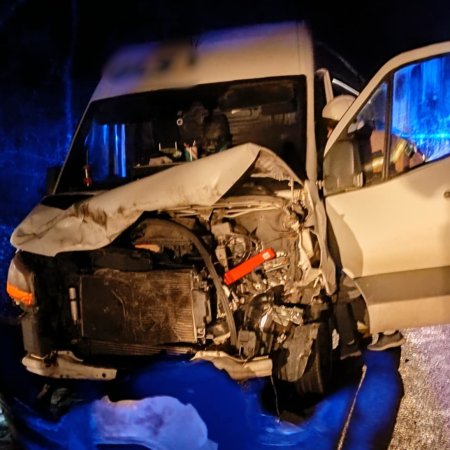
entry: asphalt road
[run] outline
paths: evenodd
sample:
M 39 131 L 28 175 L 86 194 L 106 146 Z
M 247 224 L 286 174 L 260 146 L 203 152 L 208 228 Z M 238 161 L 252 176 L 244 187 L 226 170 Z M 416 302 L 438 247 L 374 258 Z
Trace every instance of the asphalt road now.
M 445 325 L 405 331 L 406 342 L 403 346 L 400 364 L 400 373 L 403 380 L 405 394 L 402 400 L 389 450 L 443 450 L 450 449 L 450 325 Z

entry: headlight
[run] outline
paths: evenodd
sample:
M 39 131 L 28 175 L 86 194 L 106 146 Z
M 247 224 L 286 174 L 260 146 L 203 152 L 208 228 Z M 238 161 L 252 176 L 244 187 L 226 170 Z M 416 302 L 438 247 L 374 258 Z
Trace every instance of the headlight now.
M 8 271 L 6 291 L 12 299 L 15 302 L 24 306 L 30 306 L 34 305 L 35 301 L 33 293 L 33 274 L 24 264 L 20 253 L 16 253 L 10 264 Z

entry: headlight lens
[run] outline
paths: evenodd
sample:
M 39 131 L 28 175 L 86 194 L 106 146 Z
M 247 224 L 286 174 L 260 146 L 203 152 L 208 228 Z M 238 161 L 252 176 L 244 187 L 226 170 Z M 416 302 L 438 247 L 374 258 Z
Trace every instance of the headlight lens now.
M 33 293 L 33 274 L 24 264 L 20 253 L 16 253 L 16 254 L 11 262 L 8 270 L 7 283 L 6 289 L 8 294 L 12 299 L 15 302 L 24 306 L 30 306 L 34 305 L 35 301 Z

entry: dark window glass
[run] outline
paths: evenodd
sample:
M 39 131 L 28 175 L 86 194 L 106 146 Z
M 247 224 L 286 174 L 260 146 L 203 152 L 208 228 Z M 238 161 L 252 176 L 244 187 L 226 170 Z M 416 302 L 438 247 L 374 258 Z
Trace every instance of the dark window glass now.
M 302 177 L 304 173 L 306 146 L 306 82 L 304 76 L 231 82 L 196 86 L 191 88 L 165 90 L 129 95 L 93 102 L 83 120 L 64 168 L 57 188 L 58 192 L 82 190 L 86 188 L 86 167 L 92 180 L 91 188 L 103 189 L 119 185 L 149 173 L 161 167 L 185 162 L 249 142 L 269 148 L 279 155 Z

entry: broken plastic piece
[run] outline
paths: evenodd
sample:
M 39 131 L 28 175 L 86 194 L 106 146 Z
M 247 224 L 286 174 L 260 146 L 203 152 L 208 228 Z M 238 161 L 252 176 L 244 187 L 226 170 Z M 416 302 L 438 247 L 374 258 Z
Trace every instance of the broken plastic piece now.
M 53 378 L 87 379 L 94 380 L 111 380 L 116 377 L 117 371 L 115 368 L 96 367 L 84 364 L 83 360 L 79 359 L 70 351 L 58 351 L 52 361 L 47 361 L 43 358 L 29 353 L 23 357 L 22 362 L 29 371 L 36 374 Z
M 273 367 L 272 360 L 266 356 L 256 357 L 250 360 L 246 360 L 232 357 L 223 351 L 210 351 L 206 350 L 197 352 L 191 360 L 200 360 L 198 359 L 209 361 L 219 370 L 225 370 L 232 379 L 240 381 L 261 377 L 267 377 L 272 375 Z

